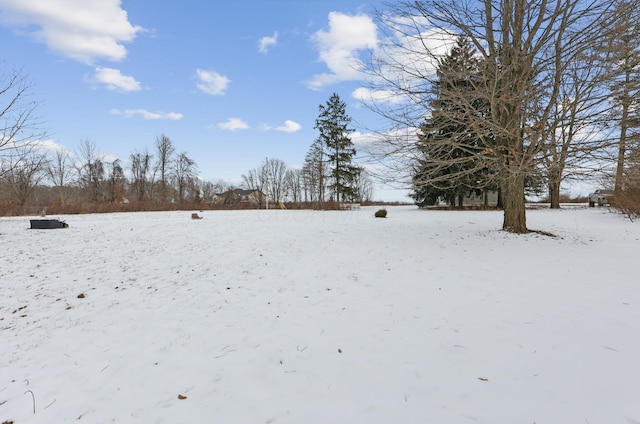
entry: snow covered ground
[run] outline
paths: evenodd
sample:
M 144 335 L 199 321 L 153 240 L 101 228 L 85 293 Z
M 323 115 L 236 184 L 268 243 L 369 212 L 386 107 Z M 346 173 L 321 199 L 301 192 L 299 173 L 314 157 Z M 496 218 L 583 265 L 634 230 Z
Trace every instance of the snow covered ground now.
M 528 226 L 557 235 L 513 235 L 500 231 L 503 213 L 427 211 L 405 206 L 389 208 L 388 219 L 375 219 L 375 207 L 351 211 L 205 211 L 201 220 L 191 220 L 190 211 L 63 216 L 70 228 L 53 230 L 30 230 L 28 217 L 0 218 L 0 422 L 53 424 L 70 422 L 103 423 L 466 423 L 640 423 L 640 225 L 602 208 L 528 211 Z

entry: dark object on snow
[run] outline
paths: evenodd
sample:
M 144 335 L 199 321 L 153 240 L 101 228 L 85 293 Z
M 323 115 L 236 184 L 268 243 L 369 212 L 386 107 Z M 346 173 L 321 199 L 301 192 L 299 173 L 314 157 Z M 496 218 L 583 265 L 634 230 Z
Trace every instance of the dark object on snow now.
M 199 216 L 198 213 L 192 213 L 191 218 L 194 219 L 201 219 L 203 218 Z
M 375 212 L 375 217 L 378 218 L 386 218 L 387 214 L 387 213 L 386 209 L 379 209 L 379 210 Z
M 30 221 L 31 225 L 31 229 L 49 229 L 64 228 L 68 228 L 68 223 L 64 222 L 57 219 L 32 219 Z

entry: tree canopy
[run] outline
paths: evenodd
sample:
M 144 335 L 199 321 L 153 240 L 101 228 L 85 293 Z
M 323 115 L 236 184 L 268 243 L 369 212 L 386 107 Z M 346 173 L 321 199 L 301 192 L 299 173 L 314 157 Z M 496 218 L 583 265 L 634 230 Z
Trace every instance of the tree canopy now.
M 543 159 L 552 128 L 548 124 L 559 99 L 559 89 L 571 63 L 570 58 L 601 43 L 614 22 L 607 13 L 612 3 L 606 0 L 582 1 L 542 2 L 535 0 L 476 0 L 464 2 L 453 0 L 424 0 L 393 3 L 379 17 L 384 29 L 385 41 L 373 58 L 370 70 L 379 78 L 371 84 L 377 92 L 393 93 L 372 106 L 394 125 L 384 132 L 382 154 L 393 160 L 414 162 L 423 158 L 424 153 L 419 142 L 420 129 L 455 144 L 447 152 L 454 153 L 441 168 L 444 172 L 460 175 L 460 182 L 473 170 L 484 168 L 494 173 L 502 195 L 504 212 L 503 229 L 517 233 L 527 232 L 525 205 L 525 182 Z M 449 81 L 445 91 L 436 69 L 447 63 L 443 60 L 458 37 L 463 37 L 478 53 L 479 78 L 468 80 L 472 88 L 457 77 Z M 439 104 L 456 105 L 444 122 L 448 125 L 463 118 L 464 134 L 471 137 L 453 137 L 459 129 L 442 127 L 438 122 Z M 477 165 L 454 168 L 463 161 L 471 162 L 462 152 L 468 152 Z M 428 124 L 441 127 L 439 131 L 422 126 L 428 116 Z M 414 128 L 415 139 L 411 142 L 406 140 Z

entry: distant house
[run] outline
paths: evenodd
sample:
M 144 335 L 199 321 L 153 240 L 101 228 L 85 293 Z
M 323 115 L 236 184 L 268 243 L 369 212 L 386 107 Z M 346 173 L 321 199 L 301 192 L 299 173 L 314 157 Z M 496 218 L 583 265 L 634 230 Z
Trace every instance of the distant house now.
M 495 206 L 498 202 L 498 192 L 494 190 L 491 190 L 484 193 L 478 194 L 473 193 L 464 197 L 463 202 L 464 206 L 480 206 L 484 204 Z
M 228 206 L 241 204 L 259 206 L 264 202 L 265 196 L 260 190 L 231 189 L 223 193 L 215 194 L 216 203 Z
M 462 206 L 469 207 L 495 206 L 498 204 L 499 196 L 498 191 L 490 190 L 485 192 L 477 194 L 478 193 L 470 193 L 462 197 Z M 444 197 L 441 196 L 436 198 L 434 203 L 430 204 L 425 204 L 420 207 L 438 206 L 441 207 L 447 206 L 451 206 L 451 202 Z M 456 197 L 455 202 L 456 207 L 460 206 L 460 199 Z

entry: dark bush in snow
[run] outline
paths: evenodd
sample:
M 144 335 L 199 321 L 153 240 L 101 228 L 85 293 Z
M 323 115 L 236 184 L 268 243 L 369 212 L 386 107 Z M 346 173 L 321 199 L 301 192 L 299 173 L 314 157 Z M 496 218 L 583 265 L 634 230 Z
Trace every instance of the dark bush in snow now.
M 387 210 L 385 209 L 379 209 L 379 210 L 375 212 L 375 217 L 378 218 L 386 218 L 387 214 Z

